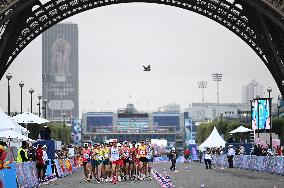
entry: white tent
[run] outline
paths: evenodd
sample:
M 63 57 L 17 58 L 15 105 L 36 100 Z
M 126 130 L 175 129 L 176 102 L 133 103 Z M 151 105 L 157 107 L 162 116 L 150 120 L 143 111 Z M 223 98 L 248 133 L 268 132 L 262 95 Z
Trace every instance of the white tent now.
M 216 128 L 215 126 L 213 130 L 207 139 L 199 146 L 199 149 L 207 148 L 216 147 L 221 147 L 219 146 L 225 147 L 225 143 L 226 143 L 222 137 L 221 137 Z
M 243 133 L 253 131 L 252 129 L 249 129 L 242 126 L 241 126 L 236 129 L 230 132 L 231 134 L 236 133 Z
M 49 122 L 49 121 L 45 119 L 33 114 L 33 113 L 28 112 L 24 112 L 24 113 L 17 115 L 11 118 L 14 120 L 18 123 L 22 123 L 26 124 L 30 123 L 41 124 Z
M 3 131 L 9 130 L 13 130 L 18 133 L 22 134 L 27 132 L 27 129 L 23 127 L 17 123 L 2 110 L 0 106 L 0 132 Z
M 0 132 L 0 138 L 5 139 L 13 139 L 17 140 L 28 141 L 29 139 L 29 138 L 16 132 L 12 130 L 8 130 Z

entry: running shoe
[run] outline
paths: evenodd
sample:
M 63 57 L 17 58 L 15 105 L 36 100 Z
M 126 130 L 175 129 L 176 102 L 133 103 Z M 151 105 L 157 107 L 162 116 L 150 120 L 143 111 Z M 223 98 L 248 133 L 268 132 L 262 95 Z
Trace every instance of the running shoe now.
M 114 177 L 113 176 L 112 181 L 113 184 L 117 184 L 116 178 Z
M 147 177 L 146 175 L 146 180 L 152 180 L 151 176 L 149 174 Z

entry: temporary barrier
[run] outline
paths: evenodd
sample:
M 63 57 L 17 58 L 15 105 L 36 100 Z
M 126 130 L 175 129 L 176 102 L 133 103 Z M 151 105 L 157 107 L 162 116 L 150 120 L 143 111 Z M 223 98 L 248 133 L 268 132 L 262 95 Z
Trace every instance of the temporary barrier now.
M 274 174 L 284 175 L 284 158 L 280 156 L 274 157 L 276 156 L 260 156 L 240 155 L 236 155 L 234 158 L 234 167 L 237 168 L 255 171 Z M 219 156 L 213 156 L 213 163 L 216 165 L 221 166 L 228 167 L 228 164 L 226 155 L 223 155 Z
M 38 173 L 35 162 L 27 162 L 23 163 L 13 163 L 8 165 L 12 168 L 0 170 L 0 187 L 3 188 L 25 188 L 30 187 L 28 188 L 38 187 L 39 185 L 38 177 Z M 63 177 L 78 171 L 80 167 L 80 165 L 75 163 L 73 159 L 59 160 L 55 159 L 54 162 L 54 166 L 56 169 L 57 173 L 59 177 Z M 46 174 L 45 174 L 48 180 L 49 180 L 55 177 L 55 176 L 52 172 L 52 168 L 53 162 L 52 164 L 50 160 L 48 166 L 47 164 Z
M 15 163 L 14 163 L 7 165 L 11 167 L 10 169 L 4 169 L 0 171 L 0 187 L 2 186 L 4 188 L 17 188 L 16 177 L 16 167 Z
M 16 166 L 16 174 L 15 178 L 17 178 L 18 183 L 18 187 L 22 188 L 31 187 L 38 187 L 39 185 L 38 179 L 38 175 L 35 162 L 26 162 L 24 163 L 17 163 Z

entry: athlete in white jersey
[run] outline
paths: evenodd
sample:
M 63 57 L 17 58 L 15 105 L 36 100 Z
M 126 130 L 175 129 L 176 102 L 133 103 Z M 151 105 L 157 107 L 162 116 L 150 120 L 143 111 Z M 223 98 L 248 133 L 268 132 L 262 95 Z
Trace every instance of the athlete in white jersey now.
M 146 139 L 147 152 L 146 156 L 147 162 L 147 168 L 146 173 L 148 172 L 147 176 L 146 174 L 146 179 L 151 180 L 151 175 L 150 177 L 152 166 L 154 153 L 154 149 L 151 145 L 149 139 Z
M 117 183 L 117 179 L 118 173 L 117 166 L 120 159 L 120 155 L 119 155 L 120 153 L 119 148 L 117 146 L 117 142 L 115 139 L 113 142 L 113 145 L 110 150 L 110 161 L 112 165 L 112 183 L 115 184 Z

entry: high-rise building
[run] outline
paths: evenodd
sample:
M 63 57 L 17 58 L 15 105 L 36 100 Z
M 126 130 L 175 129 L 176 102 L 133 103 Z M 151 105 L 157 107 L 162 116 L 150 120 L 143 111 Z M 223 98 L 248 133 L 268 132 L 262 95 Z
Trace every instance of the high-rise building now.
M 264 94 L 263 89 L 263 85 L 259 85 L 261 84 L 258 82 L 254 79 L 253 78 L 252 82 L 247 85 L 243 86 L 242 89 L 242 103 L 249 103 L 249 100 L 252 99 L 256 98 L 256 96 L 264 97 L 263 96 Z
M 43 33 L 42 40 L 42 83 L 43 99 L 47 99 L 47 119 L 54 121 L 63 121 L 63 119 L 68 120 L 73 117 L 79 117 L 79 93 L 78 86 L 79 88 L 78 77 L 78 28 L 77 24 L 67 23 L 58 24 L 49 29 Z

